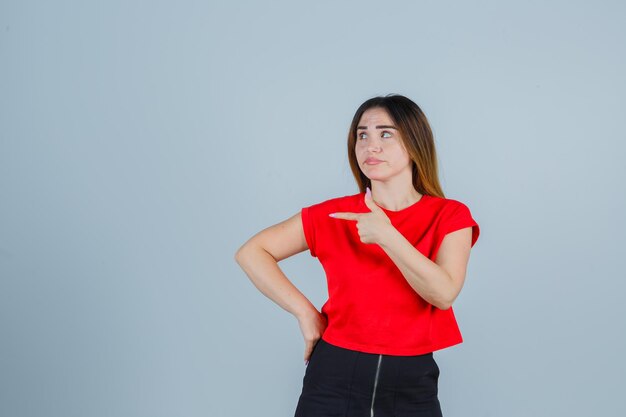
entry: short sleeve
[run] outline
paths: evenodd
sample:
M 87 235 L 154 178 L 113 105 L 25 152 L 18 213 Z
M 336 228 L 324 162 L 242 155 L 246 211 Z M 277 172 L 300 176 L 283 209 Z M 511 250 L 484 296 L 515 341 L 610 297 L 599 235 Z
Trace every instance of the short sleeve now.
M 478 224 L 473 218 L 469 209 L 465 204 L 459 202 L 459 204 L 450 215 L 447 220 L 444 227 L 444 236 L 449 233 L 468 227 L 472 227 L 472 236 L 471 247 L 473 247 L 477 240 L 480 233 L 480 229 Z
M 301 209 L 301 217 L 303 229 L 305 237 L 311 256 L 317 257 L 316 251 L 316 247 L 315 230 L 313 218 L 315 212 L 312 207 L 308 206 Z

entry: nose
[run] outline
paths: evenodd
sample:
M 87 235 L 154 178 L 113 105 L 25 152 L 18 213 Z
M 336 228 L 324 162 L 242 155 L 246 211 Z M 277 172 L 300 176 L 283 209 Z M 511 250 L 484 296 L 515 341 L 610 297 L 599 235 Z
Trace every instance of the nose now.
M 373 138 L 369 138 L 367 146 L 367 150 L 370 151 L 379 151 L 383 148 L 382 147 L 381 139 L 375 136 L 371 137 Z
M 379 143 L 370 143 L 367 148 L 369 152 L 370 151 L 379 151 L 383 148 L 382 147 Z

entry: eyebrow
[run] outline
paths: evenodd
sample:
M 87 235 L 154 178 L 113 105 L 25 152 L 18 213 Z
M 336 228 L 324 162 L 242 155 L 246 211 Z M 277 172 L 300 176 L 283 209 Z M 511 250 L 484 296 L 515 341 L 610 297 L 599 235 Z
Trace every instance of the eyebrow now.
M 376 126 L 376 129 L 380 129 L 387 128 L 398 130 L 395 126 L 389 125 L 380 125 Z M 357 130 L 367 130 L 367 127 L 365 126 L 359 126 L 358 125 Z

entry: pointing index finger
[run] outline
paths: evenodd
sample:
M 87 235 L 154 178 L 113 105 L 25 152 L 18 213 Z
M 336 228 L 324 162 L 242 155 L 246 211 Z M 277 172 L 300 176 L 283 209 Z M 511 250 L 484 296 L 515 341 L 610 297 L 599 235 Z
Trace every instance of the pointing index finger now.
M 330 213 L 329 216 L 334 218 L 350 220 L 358 220 L 358 217 L 360 213 L 342 212 L 337 212 L 335 213 Z

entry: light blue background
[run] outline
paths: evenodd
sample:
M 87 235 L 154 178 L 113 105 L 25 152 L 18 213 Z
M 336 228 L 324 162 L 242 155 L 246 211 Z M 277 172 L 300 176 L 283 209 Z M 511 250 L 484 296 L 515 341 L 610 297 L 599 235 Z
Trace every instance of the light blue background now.
M 465 286 L 454 306 L 465 343 L 434 353 L 441 369 L 440 398 L 445 416 L 623 416 L 625 376 L 624 298 L 626 138 L 626 61 L 624 52 L 626 7 L 619 1 L 444 2 L 440 1 L 341 2 L 113 1 L 1 1 L 0 5 L 0 416 L 41 416 L 292 416 L 304 377 L 303 342 L 296 319 L 260 293 L 234 261 L 234 253 L 251 235 L 296 213 L 301 207 L 357 191 L 348 166 L 345 144 L 349 123 L 358 105 L 371 96 L 395 92 L 409 96 L 421 106 L 433 125 L 446 197 L 466 202 L 482 229 L 472 253 Z M 325 278 L 319 262 L 306 252 L 278 264 L 319 309 L 326 298 Z

